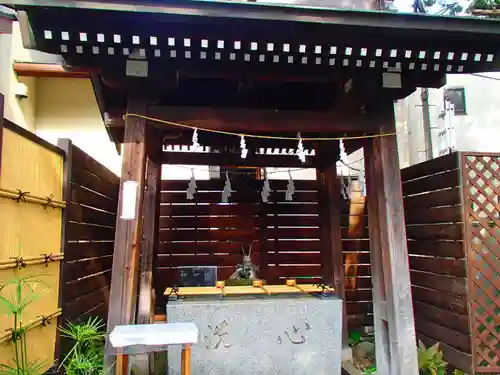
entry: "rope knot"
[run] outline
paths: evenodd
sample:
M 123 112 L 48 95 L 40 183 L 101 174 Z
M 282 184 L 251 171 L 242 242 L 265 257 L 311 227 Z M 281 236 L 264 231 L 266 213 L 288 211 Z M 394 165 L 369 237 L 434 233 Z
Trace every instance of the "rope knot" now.
M 21 339 L 21 334 L 22 336 L 23 329 L 21 329 L 17 330 L 13 328 L 10 328 L 5 331 L 10 331 L 11 333 L 11 339 L 14 343 Z
M 26 199 L 26 195 L 30 193 L 29 191 L 23 191 L 19 189 L 16 189 L 18 193 L 18 197 L 12 199 L 14 200 L 18 203 L 20 203 L 21 200 L 27 203 Z
M 55 208 L 56 206 L 54 205 L 53 198 L 54 198 L 53 194 L 50 194 L 50 195 L 46 197 L 47 202 L 42 204 L 44 208 L 45 209 L 47 209 L 50 205 L 50 207 Z
M 173 286 L 169 289 L 171 289 L 167 297 L 167 298 L 171 296 L 173 294 L 175 294 L 176 298 L 177 297 L 179 292 L 179 287 L 177 286 Z
M 27 265 L 23 258 L 24 257 L 10 257 L 11 260 L 12 258 L 15 262 L 15 268 L 19 269 L 18 270 L 22 268 L 25 268 Z
M 315 286 L 319 288 L 321 288 L 323 294 L 324 293 L 333 291 L 332 287 L 329 286 L 323 283 L 319 283 L 314 285 Z
M 48 267 L 48 263 L 50 262 L 54 262 L 55 260 L 52 253 L 48 253 L 50 254 L 42 254 L 40 255 L 44 257 L 44 263 L 46 267 Z
M 41 325 L 43 326 L 45 326 L 49 325 L 52 318 L 51 316 L 43 316 L 42 314 L 41 319 Z

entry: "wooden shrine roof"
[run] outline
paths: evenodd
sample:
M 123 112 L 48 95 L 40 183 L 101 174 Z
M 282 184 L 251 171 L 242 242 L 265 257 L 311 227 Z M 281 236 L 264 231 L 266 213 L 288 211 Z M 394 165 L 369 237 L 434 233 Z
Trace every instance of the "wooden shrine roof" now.
M 365 125 L 354 126 L 355 119 L 341 120 L 340 112 L 358 112 L 362 123 L 372 117 L 370 103 L 377 103 L 382 94 L 391 99 L 403 98 L 419 87 L 441 87 L 447 73 L 474 73 L 500 70 L 500 23 L 491 20 L 382 12 L 313 8 L 238 2 L 191 1 L 140 1 L 133 4 L 112 2 L 40 0 L 0 0 L 18 9 L 25 47 L 62 55 L 70 67 L 92 71 L 96 96 L 112 140 L 121 143 L 123 136 L 123 122 L 129 81 L 127 75 L 147 77 L 148 92 L 154 92 L 156 106 L 173 106 L 174 113 L 167 108 L 168 116 L 155 116 L 193 125 L 190 118 L 180 114 L 179 108 L 205 107 L 218 113 L 216 120 L 233 116 L 228 112 L 217 112 L 221 108 L 261 108 L 260 120 L 268 117 L 266 110 L 331 111 L 322 115 L 330 120 L 311 118 L 309 132 L 371 132 Z M 291 125 L 295 116 L 291 113 L 280 120 L 288 126 L 281 127 L 274 123 L 265 129 L 261 122 L 245 123 L 242 128 L 259 132 L 290 131 L 307 131 Z M 399 88 L 385 88 L 383 81 L 385 72 L 400 72 L 401 82 Z M 347 107 L 342 100 L 348 90 L 351 98 Z
M 319 9 L 249 3 L 198 1 L 141 2 L 125 4 L 78 1 L 65 2 L 53 0 L 36 1 L 28 0 L 3 0 L 2 2 L 26 11 L 32 31 L 32 47 L 45 52 L 60 54 L 73 66 L 113 66 L 114 70 L 125 70 L 125 63 L 117 65 L 117 61 L 123 61 L 132 55 L 149 61 L 151 71 L 157 66 L 164 70 L 173 70 L 184 68 L 225 70 L 229 69 L 246 70 L 250 69 L 269 74 L 286 71 L 300 75 L 328 75 L 337 70 L 382 70 L 393 69 L 428 75 L 439 73 L 467 73 L 499 70 L 500 24 L 492 20 L 367 11 Z

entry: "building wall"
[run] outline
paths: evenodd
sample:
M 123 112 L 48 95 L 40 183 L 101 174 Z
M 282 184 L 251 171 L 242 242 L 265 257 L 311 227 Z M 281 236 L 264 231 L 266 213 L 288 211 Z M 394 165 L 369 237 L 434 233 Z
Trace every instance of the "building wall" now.
M 431 122 L 434 158 L 439 154 L 439 145 L 438 134 L 445 126 L 444 120 L 439 116 L 444 107 L 444 92 L 445 88 L 463 87 L 465 91 L 466 115 L 455 115 L 453 123 L 456 136 L 456 149 L 460 151 L 493 152 L 500 152 L 500 147 L 497 140 L 500 136 L 500 73 L 480 74 L 489 78 L 485 78 L 475 75 L 447 75 L 447 84 L 442 89 L 429 89 L 430 118 Z M 420 90 L 419 90 L 408 97 L 396 103 L 396 116 L 398 127 L 398 137 L 402 167 L 420 162 L 425 160 L 425 148 L 423 128 L 423 120 L 420 94 Z
M 25 49 L 22 43 L 21 34 L 18 22 L 12 22 L 12 34 L 0 34 L 0 91 L 5 97 L 5 117 L 11 121 L 33 132 L 52 143 L 56 144 L 58 138 L 70 138 L 73 143 L 114 172 L 119 174 L 121 166 L 121 159 L 117 152 L 114 144 L 109 141 L 94 95 L 90 80 L 86 79 L 17 77 L 13 69 L 13 62 L 62 63 L 62 57 Z M 16 97 L 16 86 L 20 83 L 25 84 L 27 88 L 27 97 L 22 99 Z
M 110 142 L 94 95 L 90 79 L 60 78 L 37 78 L 37 89 L 36 118 L 36 135 L 56 144 L 58 138 L 70 138 L 75 145 L 119 175 L 121 167 L 121 161 L 114 144 Z
M 36 89 L 36 79 L 28 77 L 18 79 L 12 68 L 12 64 L 15 59 L 24 59 L 23 51 L 29 52 L 22 48 L 21 38 L 18 23 L 13 21 L 12 28 L 12 34 L 0 34 L 0 92 L 5 96 L 5 117 L 11 121 L 21 126 L 33 131 L 35 127 L 34 120 L 36 97 L 35 93 Z M 25 84 L 32 94 L 25 99 L 18 99 L 16 96 L 16 86 L 19 82 Z

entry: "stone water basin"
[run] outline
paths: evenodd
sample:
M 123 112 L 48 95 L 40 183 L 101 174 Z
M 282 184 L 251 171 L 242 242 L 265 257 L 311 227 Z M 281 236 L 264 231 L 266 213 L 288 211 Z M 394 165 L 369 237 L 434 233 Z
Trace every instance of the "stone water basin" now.
M 168 322 L 194 322 L 199 330 L 199 342 L 192 347 L 191 375 L 341 375 L 341 336 L 342 300 L 331 294 L 317 294 L 291 293 L 279 295 L 257 293 L 252 295 L 225 296 L 221 295 L 191 295 L 168 301 L 166 309 Z M 180 347 L 170 347 L 168 353 L 168 375 L 180 375 Z

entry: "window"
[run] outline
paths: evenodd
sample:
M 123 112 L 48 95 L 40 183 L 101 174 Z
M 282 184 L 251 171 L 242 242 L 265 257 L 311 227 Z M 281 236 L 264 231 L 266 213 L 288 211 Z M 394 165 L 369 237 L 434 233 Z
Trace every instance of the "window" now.
M 459 87 L 455 88 L 449 88 L 445 90 L 444 95 L 444 101 L 448 100 L 454 105 L 455 109 L 455 115 L 466 115 L 466 114 L 465 91 L 463 87 Z

